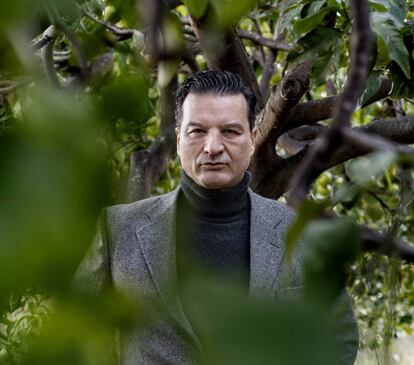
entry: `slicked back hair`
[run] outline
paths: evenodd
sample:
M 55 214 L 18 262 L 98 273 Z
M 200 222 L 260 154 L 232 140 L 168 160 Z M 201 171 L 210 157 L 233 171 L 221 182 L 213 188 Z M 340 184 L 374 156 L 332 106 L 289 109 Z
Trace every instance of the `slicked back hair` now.
M 189 93 L 200 94 L 214 94 L 219 96 L 236 95 L 241 94 L 245 97 L 247 104 L 247 111 L 250 130 L 253 129 L 255 122 L 255 116 L 256 98 L 252 90 L 244 84 L 242 80 L 239 76 L 228 71 L 220 71 L 209 70 L 197 72 L 186 79 L 178 90 L 176 96 L 176 102 L 175 115 L 177 127 L 180 127 L 183 116 L 183 104 L 186 98 Z

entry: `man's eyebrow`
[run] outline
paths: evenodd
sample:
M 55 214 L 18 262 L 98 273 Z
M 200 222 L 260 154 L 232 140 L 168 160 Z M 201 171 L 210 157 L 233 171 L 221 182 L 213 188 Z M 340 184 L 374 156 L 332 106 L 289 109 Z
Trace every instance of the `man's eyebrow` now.
M 244 128 L 243 124 L 238 122 L 228 122 L 230 123 L 225 123 L 224 126 L 226 128 L 240 129 L 243 130 Z
M 191 121 L 190 121 L 187 126 L 188 127 L 192 127 L 192 126 L 204 128 L 205 127 L 202 123 Z
M 223 124 L 223 128 L 231 128 L 236 129 L 243 130 L 244 128 L 243 124 L 239 122 L 229 122 Z M 192 121 L 190 121 L 187 125 L 187 127 L 194 127 L 205 128 L 205 126 L 203 123 Z

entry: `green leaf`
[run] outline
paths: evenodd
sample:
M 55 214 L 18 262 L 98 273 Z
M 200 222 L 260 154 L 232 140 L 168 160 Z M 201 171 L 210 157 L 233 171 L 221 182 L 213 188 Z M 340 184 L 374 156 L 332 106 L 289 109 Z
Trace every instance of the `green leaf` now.
M 42 9 L 43 5 L 41 1 L 33 3 L 33 1 L 29 0 L 16 0 L 14 1 L 0 1 L 0 23 L 3 27 L 8 24 L 11 24 L 15 21 L 20 17 L 24 17 L 31 18 L 42 13 Z
M 369 76 L 367 80 L 365 89 L 361 96 L 359 102 L 360 107 L 364 107 L 368 100 L 370 100 L 376 93 L 379 89 L 382 81 L 380 77 L 381 76 L 381 72 L 377 71 L 373 71 Z
M 412 41 L 414 33 L 414 19 L 406 22 L 402 32 L 404 38 L 405 44 L 410 54 L 409 58 L 410 74 L 411 77 L 407 78 L 401 68 L 393 61 L 389 66 L 390 74 L 393 82 L 392 96 L 400 98 L 405 97 L 409 98 L 414 97 L 414 83 L 411 81 L 414 80 L 414 45 Z
M 383 12 L 388 12 L 387 5 L 388 0 L 370 0 L 369 2 L 371 9 L 376 11 Z
M 358 229 L 355 223 L 351 220 L 347 218 L 343 218 L 327 221 L 317 221 L 310 224 L 305 233 L 305 241 L 303 245 L 303 264 L 305 291 L 305 297 L 312 302 L 316 302 L 329 304 L 336 299 L 345 287 L 347 267 L 350 263 L 356 259 L 357 255 L 360 251 L 360 243 Z
M 70 24 L 74 22 L 79 18 L 81 14 L 79 6 L 76 4 L 75 0 L 61 0 L 54 3 L 60 15 L 65 22 Z
M 326 204 L 308 200 L 305 200 L 301 205 L 298 210 L 296 218 L 287 231 L 285 241 L 286 254 L 288 258 L 292 256 L 294 250 L 299 240 L 302 233 L 309 221 L 320 215 L 327 206 Z
M 313 60 L 312 73 L 312 77 L 317 85 L 324 83 L 326 78 L 329 77 L 336 72 L 341 59 L 341 50 L 344 44 L 343 33 L 334 29 L 323 27 L 319 27 L 308 33 L 298 41 L 298 46 L 302 48 L 303 52 L 289 52 L 288 61 L 296 64 L 308 60 Z
M 302 15 L 303 17 L 307 17 L 315 15 L 319 13 L 321 8 L 325 5 L 326 1 L 327 0 L 318 0 L 314 1 L 307 1 L 302 11 Z
M 383 45 L 377 42 L 380 56 L 384 59 L 394 60 L 405 74 L 406 78 L 411 79 L 411 74 L 409 62 L 409 54 L 404 42 L 401 28 L 397 26 L 394 20 L 387 14 L 374 12 L 371 17 L 372 19 L 372 29 L 377 35 L 381 43 L 382 40 Z M 387 55 L 383 53 L 387 51 Z
M 0 185 L 0 278 L 13 278 L 9 280 L 0 280 L 0 296 L 11 291 L 18 293 L 28 287 L 52 288 L 59 291 L 66 289 L 90 241 L 97 216 L 107 190 L 107 182 L 105 152 L 96 142 L 99 131 L 98 118 L 82 100 L 69 97 L 61 91 L 32 88 L 30 105 L 26 105 L 24 117 L 19 127 L 0 137 L 0 169 L 3 173 Z
M 184 0 L 184 3 L 189 10 L 189 11 L 193 16 L 198 17 L 198 18 L 203 16 L 205 12 L 207 5 L 207 0 Z
M 313 15 L 297 21 L 294 26 L 295 31 L 296 31 L 300 33 L 305 33 L 310 31 L 315 28 L 321 24 L 324 18 L 332 9 L 328 8 L 324 8 L 319 12 Z
M 234 25 L 244 16 L 252 9 L 257 2 L 257 0 L 211 0 L 212 5 L 218 15 L 220 24 L 224 27 Z
M 280 296 L 279 300 L 275 302 L 258 301 L 249 299 L 244 291 L 235 291 L 234 285 L 224 280 L 223 276 L 214 280 L 207 281 L 207 278 L 196 278 L 192 276 L 182 288 L 183 295 L 186 299 L 186 305 L 187 313 L 203 347 L 207 364 L 222 365 L 234 364 L 241 365 L 262 364 L 301 365 L 328 365 L 340 363 L 340 348 L 335 340 L 329 325 L 328 311 L 324 312 L 312 305 L 306 305 L 298 299 L 297 289 L 287 290 L 275 289 L 275 294 Z M 301 344 L 300 352 L 297 349 L 297 343 Z
M 161 61 L 158 65 L 158 83 L 160 87 L 166 87 L 177 73 L 177 72 L 180 62 L 179 60 L 164 60 L 166 61 Z
M 364 186 L 384 172 L 385 168 L 396 161 L 398 157 L 395 153 L 388 151 L 380 151 L 369 154 L 368 156 L 361 157 L 353 160 L 346 166 L 347 172 L 350 177 L 355 183 L 359 185 Z
M 390 72 L 391 78 L 393 82 L 392 96 L 399 98 L 414 98 L 414 82 L 411 80 L 414 80 L 414 61 L 411 57 L 410 61 L 411 77 L 410 79 L 407 78 L 399 66 L 394 62 L 392 62 L 389 68 Z
M 342 6 L 342 1 L 340 0 L 328 0 L 327 5 L 329 7 L 335 8 L 336 9 L 342 11 L 343 7 Z
M 131 71 L 129 74 L 117 77 L 113 79 L 105 86 L 101 88 L 101 103 L 103 112 L 109 119 L 114 120 L 121 118 L 127 120 L 144 122 L 148 117 L 149 110 L 148 91 L 148 81 L 145 76 Z
M 297 1 L 293 1 L 291 5 L 290 3 L 286 8 L 283 14 L 282 18 L 280 18 L 279 29 L 282 34 L 285 30 L 291 29 L 290 28 L 293 21 L 294 23 L 294 19 L 299 18 L 302 10 L 304 6 L 304 4 Z
M 406 11 L 407 13 L 406 4 L 406 0 L 370 0 L 370 4 L 373 10 L 384 13 L 387 13 L 388 16 L 391 17 L 396 24 L 402 25 L 406 17 Z
M 337 189 L 334 194 L 332 200 L 334 204 L 341 203 L 345 204 L 348 208 L 352 207 L 355 203 L 360 194 L 360 190 L 359 187 L 358 187 L 353 184 L 346 184 Z
M 300 33 L 304 33 L 308 32 L 317 27 L 321 24 L 325 16 L 335 8 L 328 7 L 324 7 L 326 0 L 319 0 L 306 4 L 302 11 L 302 15 L 306 15 L 300 19 L 295 22 L 294 27 L 295 31 Z

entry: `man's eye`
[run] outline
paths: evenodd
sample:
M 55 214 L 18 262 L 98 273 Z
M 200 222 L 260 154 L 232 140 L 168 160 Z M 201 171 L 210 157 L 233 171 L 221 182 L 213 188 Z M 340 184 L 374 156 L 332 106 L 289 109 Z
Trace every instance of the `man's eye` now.
M 225 134 L 236 135 L 237 135 L 240 133 L 236 130 L 231 129 L 227 129 L 223 131 Z
M 204 130 L 203 130 L 199 128 L 195 128 L 197 129 L 193 129 L 188 132 L 188 134 L 193 136 L 200 135 L 204 133 Z

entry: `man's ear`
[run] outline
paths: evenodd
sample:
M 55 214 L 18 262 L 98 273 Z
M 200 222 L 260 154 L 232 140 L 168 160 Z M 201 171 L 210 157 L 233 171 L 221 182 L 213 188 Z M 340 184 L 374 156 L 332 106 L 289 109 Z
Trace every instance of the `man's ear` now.
M 251 133 L 252 145 L 251 155 L 255 154 L 254 153 L 256 143 L 257 127 L 254 127 Z
M 180 131 L 179 127 L 177 127 L 175 128 L 176 138 L 176 145 L 177 153 L 179 156 L 179 151 L 180 135 Z

